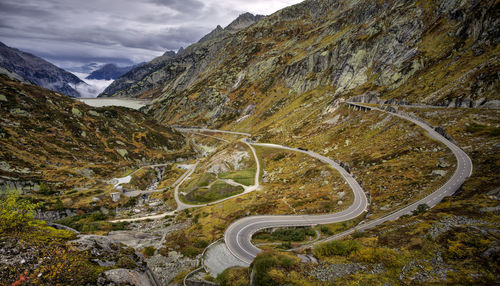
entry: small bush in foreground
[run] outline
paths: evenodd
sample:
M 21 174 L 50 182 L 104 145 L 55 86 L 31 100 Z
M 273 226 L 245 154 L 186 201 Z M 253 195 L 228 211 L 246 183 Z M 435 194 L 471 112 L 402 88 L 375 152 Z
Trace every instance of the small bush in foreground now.
M 37 205 L 23 199 L 19 199 L 17 195 L 13 194 L 9 194 L 6 199 L 0 201 L 0 233 L 4 232 L 19 231 L 28 226 L 30 222 L 34 219 L 35 211 Z

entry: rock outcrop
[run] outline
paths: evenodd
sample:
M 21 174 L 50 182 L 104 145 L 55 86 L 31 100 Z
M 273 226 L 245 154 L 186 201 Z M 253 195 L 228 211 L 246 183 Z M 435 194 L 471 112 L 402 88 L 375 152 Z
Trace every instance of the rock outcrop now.
M 32 236 L 24 236 L 23 240 L 13 234 L 3 233 L 0 237 L 0 265 L 2 281 L 10 285 L 23 271 L 32 284 L 49 285 L 67 285 L 70 280 L 78 285 L 116 285 L 155 286 L 159 285 L 154 275 L 148 267 L 142 255 L 129 247 L 103 236 L 93 235 L 81 235 L 73 234 L 74 230 L 58 230 L 45 226 L 41 223 L 33 223 L 40 228 L 26 230 Z M 47 243 L 48 239 L 53 241 Z

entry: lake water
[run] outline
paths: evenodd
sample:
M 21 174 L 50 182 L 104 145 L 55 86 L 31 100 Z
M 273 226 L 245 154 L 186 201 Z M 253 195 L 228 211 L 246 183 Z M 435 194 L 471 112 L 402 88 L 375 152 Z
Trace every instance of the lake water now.
M 151 103 L 147 100 L 126 99 L 122 99 L 96 98 L 80 98 L 77 100 L 79 100 L 90 106 L 96 107 L 111 106 L 119 106 L 126 107 L 134 109 L 138 109 Z

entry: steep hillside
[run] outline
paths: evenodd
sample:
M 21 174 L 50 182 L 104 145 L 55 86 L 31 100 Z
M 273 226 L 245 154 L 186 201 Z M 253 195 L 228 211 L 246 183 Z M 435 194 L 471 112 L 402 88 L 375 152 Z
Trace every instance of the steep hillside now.
M 184 53 L 163 69 L 173 71 L 161 77 L 164 83 L 157 91 L 162 93 L 149 111 L 163 122 L 219 126 L 224 123 L 260 110 L 272 112 L 287 105 L 295 98 L 307 92 L 317 91 L 320 95 L 327 94 L 330 98 L 349 97 L 366 94 L 405 102 L 469 107 L 474 106 L 498 106 L 498 90 L 499 22 L 498 18 L 499 4 L 495 1 L 415 1 L 411 0 L 359 1 L 310 0 L 282 10 L 236 33 L 227 35 L 219 41 L 205 42 L 203 46 L 193 46 L 194 53 Z M 249 120 L 262 118 L 251 116 Z
M 133 66 L 119 67 L 113 64 L 107 64 L 102 67 L 94 71 L 88 76 L 87 75 L 86 79 L 90 79 L 107 80 L 116 79 L 120 77 L 124 74 L 128 72 L 136 66 Z
M 180 157 L 188 157 L 192 153 L 186 143 L 184 136 L 168 127 L 158 125 L 154 120 L 137 111 L 120 107 L 93 108 L 82 103 L 48 90 L 16 81 L 0 75 L 0 111 L 1 115 L 0 128 L 0 189 L 14 189 L 37 193 L 43 190 L 42 183 L 55 191 L 77 189 L 83 187 L 87 189 L 102 188 L 106 189 L 106 182 L 102 180 L 121 174 L 130 168 L 151 163 L 174 161 Z
M 162 56 L 158 57 L 147 63 L 139 65 L 123 75 L 111 83 L 98 97 L 109 97 L 113 96 L 122 97 L 130 97 L 130 95 L 118 92 L 123 90 L 127 90 L 133 88 L 137 82 L 141 80 L 145 77 L 152 74 L 174 58 L 176 54 L 171 51 L 166 51 Z M 142 93 L 147 89 L 141 89 Z
M 164 85 L 177 81 L 179 81 L 180 86 L 175 85 L 175 88 L 181 90 L 194 82 L 199 75 L 205 71 L 214 60 L 219 61 L 211 51 L 225 45 L 227 40 L 231 38 L 235 33 L 251 25 L 260 20 L 263 16 L 246 13 L 241 15 L 225 28 L 219 26 L 196 43 L 185 49 L 180 49 L 176 55 L 171 52 L 166 52 L 163 56 L 159 57 L 148 63 L 134 69 L 111 84 L 99 97 L 115 96 L 116 97 L 157 97 L 164 91 Z
M 17 74 L 26 80 L 36 85 L 62 93 L 72 97 L 81 97 L 76 86 L 79 85 L 86 85 L 84 82 L 74 75 L 40 58 L 29 53 L 24 52 L 14 48 L 9 47 L 0 42 L 0 67 Z

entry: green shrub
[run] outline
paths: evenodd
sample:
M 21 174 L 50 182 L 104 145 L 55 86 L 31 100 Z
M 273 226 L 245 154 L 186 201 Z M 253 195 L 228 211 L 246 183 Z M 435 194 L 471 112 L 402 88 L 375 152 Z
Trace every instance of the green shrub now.
M 43 195 L 52 195 L 56 193 L 57 192 L 53 190 L 48 186 L 44 183 L 43 182 L 40 184 L 40 188 L 39 193 Z
M 295 267 L 296 262 L 293 258 L 287 255 L 281 254 L 277 254 L 268 252 L 260 255 L 256 257 L 251 266 L 252 270 L 254 274 L 253 285 L 280 285 L 276 280 L 275 282 L 268 272 L 273 268 L 283 268 L 288 272 L 294 265 Z
M 426 204 L 419 204 L 417 208 L 418 209 L 416 209 L 412 212 L 414 216 L 415 215 L 421 214 L 425 212 L 429 209 L 429 206 Z
M 57 198 L 55 204 L 54 202 L 53 208 L 56 210 L 62 210 L 64 209 L 64 205 L 62 201 L 61 202 L 60 198 Z
M 34 221 L 35 209 L 39 206 L 36 204 L 34 204 L 25 199 L 21 199 L 15 194 L 9 194 L 5 199 L 0 201 L 0 232 L 6 232 L 19 231 L 28 226 L 30 222 Z
M 322 244 L 313 250 L 314 254 L 319 257 L 328 257 L 336 255 L 343 256 L 347 256 L 353 252 L 357 251 L 360 248 L 358 243 L 355 241 L 347 240 L 345 241 L 333 241 Z
M 320 228 L 320 232 L 325 235 L 331 235 L 333 234 L 331 230 L 327 227 L 326 226 L 323 226 Z
M 287 241 L 288 242 L 283 242 L 280 246 L 280 248 L 284 249 L 287 250 L 285 249 L 289 249 L 293 246 L 291 246 L 291 242 Z
M 369 248 L 365 248 L 361 249 L 350 257 L 355 261 L 367 263 L 381 263 L 388 267 L 393 267 L 399 265 L 398 257 L 398 253 L 391 249 L 383 247 L 373 247 Z
M 155 247 L 151 246 L 147 246 L 149 247 L 145 247 L 142 252 L 143 252 L 144 256 L 149 257 L 154 256 L 156 250 Z
M 132 259 L 127 256 L 121 256 L 118 260 L 116 264 L 117 269 L 118 268 L 133 269 L 137 267 L 137 265 Z
M 475 134 L 484 135 L 492 137 L 499 137 L 500 135 L 500 128 L 496 127 L 491 127 L 486 125 L 480 124 L 473 122 L 466 127 L 466 132 Z
M 92 221 L 100 221 L 105 220 L 107 219 L 107 215 L 99 211 L 97 212 L 93 212 L 90 216 L 89 220 Z
M 365 237 L 368 236 L 368 233 L 364 231 L 360 231 L 356 230 L 352 235 L 352 237 L 356 239 L 357 238 Z
M 217 282 L 218 282 L 220 286 L 245 286 L 250 285 L 249 276 L 247 268 L 239 267 L 233 267 L 225 270 L 217 276 L 216 281 Z
M 201 253 L 201 250 L 192 246 L 187 246 L 181 253 L 185 256 L 192 258 L 196 257 L 197 255 Z
M 285 153 L 280 153 L 278 154 L 271 159 L 274 161 L 279 161 L 287 156 L 286 155 Z
M 97 230 L 98 230 L 98 226 L 95 224 L 83 224 L 81 227 L 81 231 L 84 232 L 93 232 Z
M 314 230 L 310 228 L 299 228 L 295 229 L 278 229 L 272 232 L 270 240 L 273 241 L 303 241 L 305 240 L 307 236 L 315 236 L 316 234 Z
M 194 242 L 194 246 L 198 248 L 202 248 L 202 249 L 206 248 L 209 244 L 210 243 L 204 240 L 198 240 Z
M 196 213 L 192 219 L 194 224 L 197 224 L 198 222 L 198 218 L 199 220 L 200 215 L 198 212 L 197 215 Z
M 130 197 L 128 201 L 126 201 L 128 202 L 124 204 L 124 207 L 131 207 L 135 206 L 137 202 L 137 198 L 135 197 Z
M 127 222 L 118 222 L 116 223 L 111 223 L 111 226 L 112 230 L 116 231 L 117 230 L 124 230 L 128 229 L 128 227 L 129 223 Z

